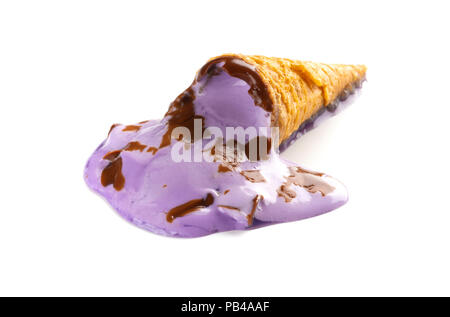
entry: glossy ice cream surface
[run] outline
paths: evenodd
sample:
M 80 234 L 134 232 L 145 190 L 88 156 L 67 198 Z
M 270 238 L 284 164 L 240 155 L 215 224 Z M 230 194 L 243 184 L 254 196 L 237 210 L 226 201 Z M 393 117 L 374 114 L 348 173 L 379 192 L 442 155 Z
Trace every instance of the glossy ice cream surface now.
M 259 93 L 248 79 L 223 69 L 223 63 L 217 63 L 215 68 L 196 78 L 193 84 L 175 100 L 162 120 L 147 121 L 132 125 L 113 125 L 106 139 L 91 156 L 85 168 L 85 180 L 89 187 L 102 196 L 126 219 L 138 226 L 158 234 L 180 237 L 195 237 L 223 231 L 250 229 L 276 223 L 293 221 L 315 216 L 335 209 L 347 202 L 347 191 L 340 182 L 325 174 L 309 171 L 281 158 L 278 153 L 278 143 L 272 140 L 270 133 L 264 135 L 269 142 L 268 154 L 255 161 L 245 159 L 245 146 L 236 155 L 243 160 L 225 161 L 222 154 L 234 143 L 225 137 L 226 127 L 267 127 L 269 132 L 272 124 L 270 109 L 263 99 L 255 100 L 255 92 Z M 194 119 L 203 121 L 202 132 L 209 127 L 216 127 L 224 132 L 225 140 L 194 138 L 180 140 L 170 137 L 175 127 L 184 127 L 194 133 L 192 124 Z M 172 151 L 190 153 L 193 159 L 196 146 L 201 149 L 202 159 L 197 162 L 174 162 Z M 249 137 L 238 144 L 251 141 Z

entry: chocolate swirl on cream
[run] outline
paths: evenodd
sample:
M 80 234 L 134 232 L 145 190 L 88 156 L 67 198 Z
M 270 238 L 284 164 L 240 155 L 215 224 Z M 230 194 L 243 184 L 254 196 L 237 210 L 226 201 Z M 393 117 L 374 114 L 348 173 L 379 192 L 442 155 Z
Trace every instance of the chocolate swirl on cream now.
M 253 99 L 256 106 L 258 106 L 269 112 L 273 111 L 272 101 L 269 95 L 267 87 L 253 66 L 240 59 L 229 56 L 224 56 L 211 60 L 200 69 L 197 76 L 197 81 L 205 76 L 218 76 L 223 69 L 231 76 L 245 81 L 250 86 L 248 92 Z
M 206 198 L 200 199 L 195 199 L 182 204 L 178 206 L 172 208 L 167 214 L 166 218 L 168 222 L 172 223 L 176 218 L 184 216 L 199 209 L 207 207 L 213 204 L 214 200 L 214 198 L 212 194 L 207 194 Z

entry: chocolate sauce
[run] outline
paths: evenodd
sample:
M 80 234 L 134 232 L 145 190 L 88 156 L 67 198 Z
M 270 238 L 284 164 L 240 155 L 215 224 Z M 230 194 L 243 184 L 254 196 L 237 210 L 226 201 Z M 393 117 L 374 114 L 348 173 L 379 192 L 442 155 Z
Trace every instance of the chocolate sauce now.
M 228 189 L 224 191 L 224 195 L 225 195 L 231 190 Z
M 221 207 L 227 209 L 238 211 L 240 211 L 240 208 L 232 206 L 224 205 L 218 205 L 218 207 Z
M 315 172 L 309 171 L 300 167 L 289 167 L 290 175 L 286 178 L 286 182 L 281 185 L 277 190 L 279 196 L 284 198 L 286 202 L 289 202 L 296 197 L 296 192 L 289 187 L 293 185 L 299 186 L 305 188 L 308 192 L 313 193 L 320 192 L 322 196 L 324 196 L 336 189 L 321 179 L 324 174 Z
M 229 164 L 227 164 L 226 162 L 224 163 L 219 164 L 218 168 L 218 172 L 221 173 L 231 172 L 233 169 L 233 167 Z
M 266 181 L 262 174 L 261 174 L 259 170 L 245 170 L 240 172 L 240 174 L 244 176 L 247 180 L 253 183 L 265 182 Z
M 253 203 L 251 212 L 247 215 L 248 224 L 249 226 L 252 225 L 253 221 L 253 218 L 256 211 L 257 205 L 258 205 L 260 200 L 264 199 L 265 198 L 261 195 L 256 195 L 253 199 L 252 201 Z
M 122 151 L 138 151 L 142 152 L 147 146 L 136 141 L 134 141 L 127 144 L 123 149 L 110 152 L 105 155 L 103 159 L 111 162 L 102 170 L 101 179 L 101 184 L 105 187 L 109 185 L 113 185 L 114 189 L 118 191 L 122 190 L 125 184 L 125 178 L 122 172 L 122 166 L 123 164 L 121 156 Z
M 195 114 L 194 101 L 196 98 L 193 87 L 199 80 L 205 76 L 211 77 L 218 74 L 223 70 L 227 72 L 230 76 L 238 78 L 244 81 L 250 86 L 249 93 L 253 99 L 256 106 L 262 107 L 266 111 L 272 112 L 273 108 L 272 101 L 265 84 L 253 66 L 238 58 L 229 56 L 216 59 L 209 62 L 200 70 L 192 85 L 175 99 L 170 106 L 165 116 L 168 118 L 167 130 L 162 138 L 159 148 L 165 147 L 171 144 L 172 131 L 177 127 L 184 127 L 190 130 L 191 138 L 191 142 L 195 142 L 194 123 L 196 118 L 202 120 L 202 134 L 204 130 L 204 117 Z M 114 188 L 118 190 L 123 188 L 125 180 L 121 172 L 122 166 L 122 160 L 119 152 L 118 156 L 106 166 L 102 173 L 102 181 L 103 187 L 114 183 Z M 260 136 L 254 140 L 250 140 L 245 146 L 245 154 L 250 158 L 250 142 L 257 142 L 256 148 L 257 152 L 256 159 L 258 160 L 267 158 L 271 147 L 271 140 L 267 138 L 267 154 L 260 153 Z M 252 182 L 265 182 L 264 177 L 257 171 L 242 171 L 241 174 L 248 180 Z M 130 142 L 124 150 L 129 151 L 134 151 L 138 150 L 142 152 L 146 146 L 136 142 Z M 218 168 L 218 172 L 228 172 L 235 168 L 237 163 L 222 163 Z M 127 125 L 121 131 L 139 131 L 142 127 L 138 125 Z M 146 151 L 155 154 L 158 149 L 154 147 L 149 147 Z M 212 148 L 210 153 L 215 155 L 215 148 Z M 235 151 L 239 152 L 239 148 L 235 146 Z M 116 125 L 113 125 L 110 130 L 114 129 Z M 239 153 L 234 153 L 236 158 Z M 142 121 L 141 125 L 148 121 Z
M 292 189 L 286 184 L 282 184 L 277 190 L 278 196 L 283 197 L 284 197 L 285 201 L 288 202 L 289 202 L 296 197 L 296 192 Z
M 194 142 L 194 119 L 202 119 L 202 133 L 204 129 L 203 125 L 204 123 L 204 118 L 201 116 L 195 114 L 194 106 L 195 94 L 192 85 L 177 97 L 171 104 L 165 116 L 169 118 L 166 132 L 163 136 L 159 148 L 165 147 L 171 144 L 171 139 L 172 131 L 177 127 L 184 127 L 190 130 L 191 138 L 191 142 Z
M 269 112 L 273 112 L 273 105 L 267 87 L 253 65 L 248 64 L 242 59 L 230 56 L 225 56 L 214 59 L 210 61 L 201 68 L 197 75 L 197 81 L 206 75 L 210 76 L 214 76 L 220 73 L 221 69 L 225 70 L 230 76 L 238 78 L 246 82 L 250 86 L 249 93 L 253 99 L 256 106 L 258 106 Z
M 204 130 L 204 117 L 195 114 L 194 103 L 196 96 L 193 86 L 206 76 L 204 86 L 210 77 L 217 75 L 223 70 L 227 72 L 230 76 L 238 78 L 244 81 L 250 86 L 249 93 L 253 99 L 256 106 L 258 106 L 269 112 L 273 112 L 273 105 L 267 87 L 257 72 L 255 67 L 238 58 L 229 56 L 215 59 L 208 62 L 198 73 L 194 81 L 189 88 L 188 88 L 174 100 L 170 106 L 168 112 L 164 115 L 168 118 L 168 127 L 166 132 L 163 136 L 159 148 L 165 147 L 171 144 L 171 139 L 172 131 L 177 127 L 185 127 L 190 130 L 191 138 L 191 143 L 194 142 L 194 119 L 202 119 L 202 133 Z M 129 131 L 124 129 L 123 131 Z
M 166 220 L 170 223 L 172 223 L 176 218 L 185 216 L 186 215 L 199 209 L 212 205 L 214 201 L 214 196 L 210 193 L 208 193 L 206 197 L 207 198 L 200 199 L 196 199 L 192 200 L 180 205 L 173 208 L 167 213 Z
M 135 132 L 140 130 L 141 126 L 135 125 L 130 125 L 126 126 L 123 130 L 122 128 L 122 131 L 135 131 Z
M 122 159 L 120 156 L 121 150 L 116 150 L 118 151 L 113 151 L 106 154 L 106 155 L 102 158 L 111 162 L 103 169 L 101 176 L 101 182 L 104 187 L 112 184 L 115 190 L 119 191 L 124 188 L 125 183 L 125 179 L 122 173 Z
M 138 151 L 142 152 L 147 146 L 137 141 L 135 141 L 128 143 L 128 145 L 123 149 L 126 151 Z
M 113 129 L 119 125 L 120 124 L 113 124 L 110 128 L 109 133 L 108 131 L 108 136 L 109 136 Z
M 116 151 L 112 151 L 104 155 L 103 159 L 105 160 L 112 161 L 119 157 L 120 153 L 121 155 L 122 150 L 114 150 Z

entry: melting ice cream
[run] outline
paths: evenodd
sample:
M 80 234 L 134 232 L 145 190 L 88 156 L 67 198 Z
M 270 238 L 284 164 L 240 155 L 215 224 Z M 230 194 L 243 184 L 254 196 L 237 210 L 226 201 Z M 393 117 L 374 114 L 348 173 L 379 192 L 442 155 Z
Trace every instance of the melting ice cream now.
M 279 156 L 279 150 L 286 147 L 290 139 L 276 140 L 273 133 L 276 123 L 273 112 L 276 106 L 256 67 L 238 58 L 228 56 L 212 60 L 199 71 L 192 85 L 175 99 L 163 119 L 146 121 L 131 125 L 113 124 L 106 139 L 93 153 L 85 167 L 85 180 L 89 187 L 105 198 L 121 216 L 140 227 L 158 234 L 180 237 L 196 237 L 224 231 L 251 229 L 273 224 L 298 220 L 318 215 L 335 209 L 347 202 L 347 191 L 339 181 L 325 174 L 308 170 Z M 256 136 L 248 135 L 240 139 L 226 134 L 227 128 L 239 128 L 245 129 L 254 128 L 265 132 Z M 323 106 L 291 133 L 291 139 L 307 129 L 327 108 Z M 190 133 L 177 135 L 177 127 Z M 220 138 L 211 133 L 212 129 L 223 134 Z M 174 160 L 174 154 L 187 159 Z M 193 160 L 199 152 L 201 157 Z

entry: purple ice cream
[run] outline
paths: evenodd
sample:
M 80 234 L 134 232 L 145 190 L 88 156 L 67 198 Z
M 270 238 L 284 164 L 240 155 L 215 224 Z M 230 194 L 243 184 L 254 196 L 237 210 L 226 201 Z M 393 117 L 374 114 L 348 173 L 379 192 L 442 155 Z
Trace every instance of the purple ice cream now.
M 271 224 L 294 221 L 318 215 L 336 209 L 347 201 L 347 191 L 339 181 L 325 174 L 310 171 L 280 157 L 278 143 L 273 137 L 273 130 L 269 108 L 260 105 L 265 101 L 257 97 L 250 81 L 229 71 L 224 71 L 223 63 L 218 62 L 213 69 L 204 74 L 200 72 L 193 84 L 172 103 L 165 117 L 161 120 L 147 121 L 132 125 L 113 125 L 106 140 L 97 148 L 87 163 L 85 170 L 85 179 L 88 186 L 105 198 L 119 214 L 137 226 L 158 234 L 177 237 L 196 237 L 224 231 L 251 229 Z M 254 140 L 250 134 L 243 139 L 235 140 L 226 133 L 227 127 L 266 128 Z M 225 137 L 220 138 L 213 134 L 208 138 L 202 138 L 210 128 L 220 130 Z M 173 133 L 180 127 L 191 132 L 190 136 L 182 138 Z M 249 154 L 249 144 L 256 144 L 257 155 Z M 174 161 L 174 154 L 191 160 Z M 261 140 L 266 141 L 266 147 L 261 151 L 259 146 L 263 147 Z M 295 136 L 303 131 L 301 126 Z M 202 124 L 195 127 L 196 120 Z M 282 150 L 288 145 L 282 143 Z

